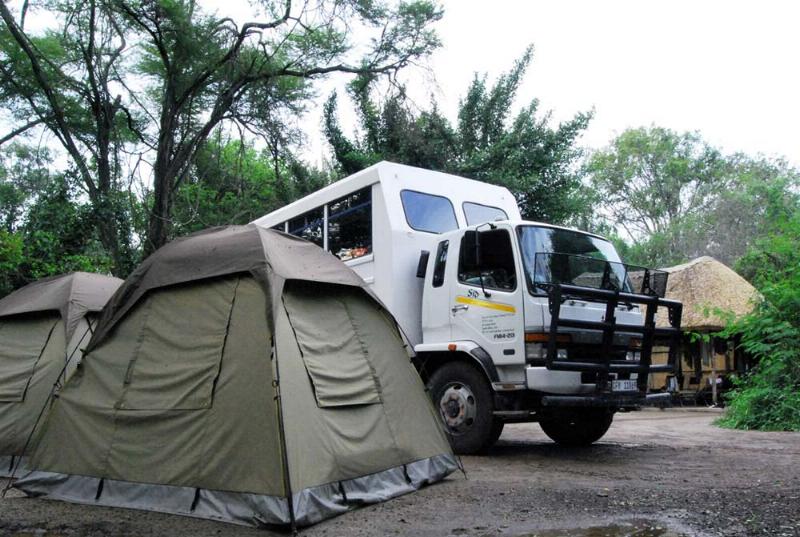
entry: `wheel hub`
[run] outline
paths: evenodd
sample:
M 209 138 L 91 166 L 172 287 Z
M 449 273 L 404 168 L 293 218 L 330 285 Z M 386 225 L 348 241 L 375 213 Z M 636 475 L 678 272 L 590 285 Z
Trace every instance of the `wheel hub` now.
M 462 434 L 468 430 L 473 424 L 476 416 L 476 403 L 474 395 L 468 386 L 460 383 L 451 383 L 445 387 L 439 402 L 440 411 L 445 422 L 452 434 Z

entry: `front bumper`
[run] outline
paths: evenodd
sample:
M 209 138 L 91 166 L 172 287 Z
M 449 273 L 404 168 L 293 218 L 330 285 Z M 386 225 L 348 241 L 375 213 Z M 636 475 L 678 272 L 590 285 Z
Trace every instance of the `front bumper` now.
M 645 406 L 655 406 L 671 404 L 671 393 L 642 394 L 636 393 L 626 394 L 602 393 L 604 394 L 582 395 L 547 395 L 542 397 L 541 404 L 545 407 L 584 407 L 625 408 Z

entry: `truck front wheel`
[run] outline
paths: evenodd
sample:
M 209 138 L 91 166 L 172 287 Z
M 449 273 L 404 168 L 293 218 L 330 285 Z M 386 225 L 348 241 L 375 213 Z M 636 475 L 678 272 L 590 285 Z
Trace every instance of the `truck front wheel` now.
M 608 430 L 613 420 L 613 413 L 603 410 L 572 411 L 560 413 L 545 419 L 540 419 L 539 423 L 546 435 L 558 444 L 569 447 L 582 447 L 590 445 L 600 439 Z
M 484 374 L 472 365 L 462 362 L 450 362 L 442 366 L 432 374 L 428 383 L 428 388 L 435 406 L 439 409 L 455 452 L 461 454 L 473 454 L 481 452 L 490 447 L 499 435 L 493 422 L 493 397 L 490 385 Z

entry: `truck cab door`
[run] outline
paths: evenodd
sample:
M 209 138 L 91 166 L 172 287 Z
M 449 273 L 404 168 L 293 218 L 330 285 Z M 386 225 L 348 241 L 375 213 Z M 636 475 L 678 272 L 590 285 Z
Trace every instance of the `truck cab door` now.
M 448 257 L 454 257 L 450 251 L 450 240 L 442 240 L 437 245 L 433 261 L 429 263 L 424 284 L 422 317 L 423 343 L 441 343 L 451 341 L 451 325 L 449 304 L 450 300 L 449 285 L 456 272 L 447 270 L 450 264 L 456 264 L 453 260 L 448 261 Z
M 450 302 L 452 341 L 466 340 L 475 342 L 488 352 L 496 365 L 524 364 L 524 321 L 522 295 L 523 285 L 516 263 L 516 252 L 510 229 L 504 226 L 479 231 L 479 248 L 476 247 L 476 232 L 469 230 L 464 233 L 460 242 L 457 260 L 453 258 L 450 282 Z

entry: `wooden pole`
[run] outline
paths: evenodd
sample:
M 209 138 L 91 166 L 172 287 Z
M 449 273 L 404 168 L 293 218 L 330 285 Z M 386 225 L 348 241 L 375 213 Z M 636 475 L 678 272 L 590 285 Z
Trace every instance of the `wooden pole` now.
M 706 343 L 707 347 L 707 352 L 709 353 L 711 365 L 712 373 L 711 371 L 712 394 L 712 401 L 714 406 L 717 406 L 718 399 L 717 388 L 717 379 L 715 361 L 716 357 L 712 341 L 709 341 Z

